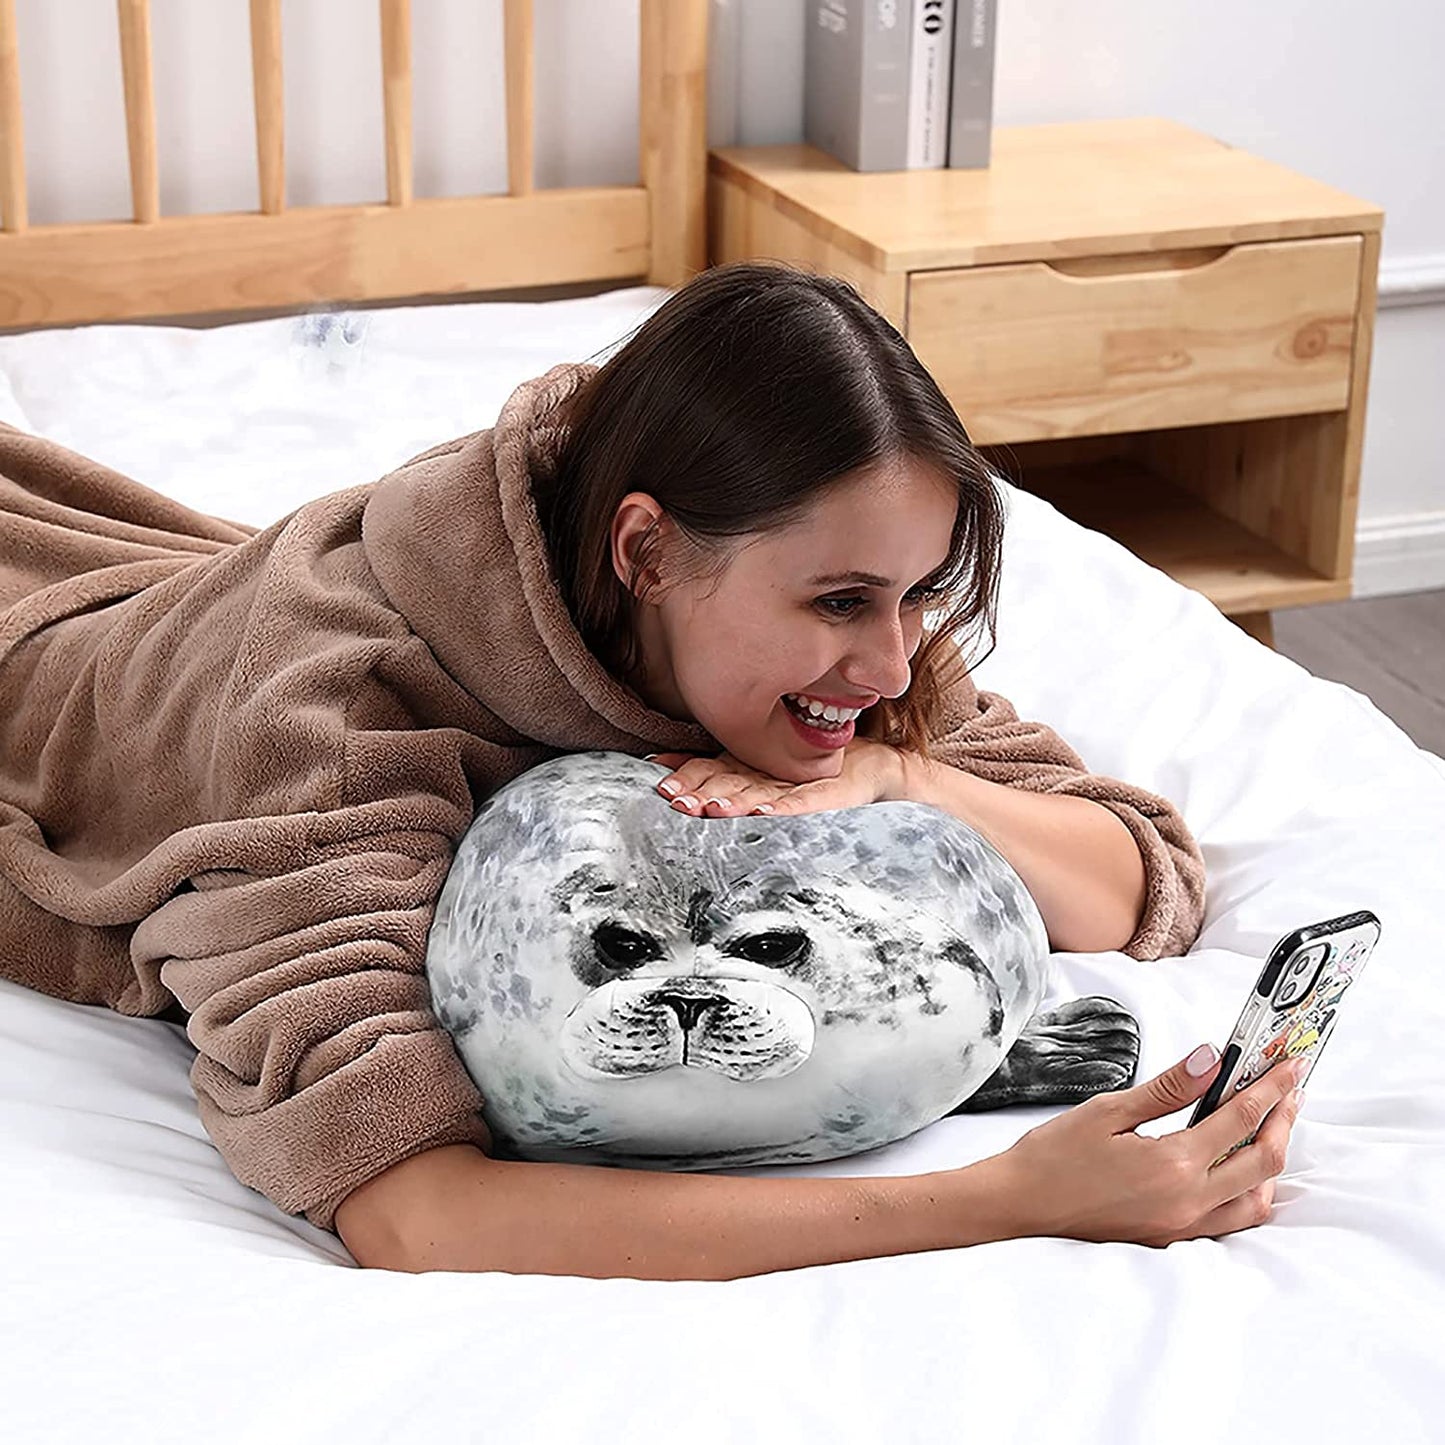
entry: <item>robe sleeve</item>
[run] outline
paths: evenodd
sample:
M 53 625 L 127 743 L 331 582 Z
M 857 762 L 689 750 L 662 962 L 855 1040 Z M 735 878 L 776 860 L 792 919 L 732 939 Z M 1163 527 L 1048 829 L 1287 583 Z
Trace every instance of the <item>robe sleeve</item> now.
M 432 1008 L 425 970 L 427 935 L 453 852 L 446 835 L 424 830 L 359 833 L 347 815 L 318 815 L 316 862 L 271 876 L 230 869 L 203 874 L 139 925 L 131 946 L 160 964 L 162 980 L 190 1013 L 187 1033 L 199 1052 L 190 1072 L 203 1124 L 232 1173 L 284 1209 L 328 1230 L 345 1195 L 398 1162 L 435 1146 L 469 1142 L 489 1152 L 492 1140 L 480 1112 L 482 1099 Z
M 999 694 L 977 690 L 966 677 L 948 690 L 943 726 L 930 747 L 938 760 L 991 782 L 1041 793 L 1069 794 L 1094 801 L 1119 817 L 1134 838 L 1144 862 L 1147 898 L 1137 930 L 1121 951 L 1134 959 L 1147 960 L 1184 955 L 1199 935 L 1205 908 L 1205 869 L 1202 854 L 1177 807 L 1164 798 L 1129 783 L 1089 772 L 1078 754 L 1048 725 L 1020 719 L 1013 705 Z

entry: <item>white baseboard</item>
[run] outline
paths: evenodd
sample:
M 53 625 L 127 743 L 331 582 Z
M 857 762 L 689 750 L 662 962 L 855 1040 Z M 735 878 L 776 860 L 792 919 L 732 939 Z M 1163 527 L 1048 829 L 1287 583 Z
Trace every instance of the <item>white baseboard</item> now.
M 1445 588 L 1445 510 L 1363 520 L 1357 526 L 1353 594 L 1357 598 Z

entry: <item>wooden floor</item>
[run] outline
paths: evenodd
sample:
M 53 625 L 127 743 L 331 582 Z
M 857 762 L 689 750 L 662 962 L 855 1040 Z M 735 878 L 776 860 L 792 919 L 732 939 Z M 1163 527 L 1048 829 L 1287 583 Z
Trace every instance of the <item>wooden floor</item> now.
M 1340 682 L 1366 695 L 1421 747 L 1445 757 L 1445 589 L 1280 610 L 1273 614 L 1275 649 L 1319 676 Z

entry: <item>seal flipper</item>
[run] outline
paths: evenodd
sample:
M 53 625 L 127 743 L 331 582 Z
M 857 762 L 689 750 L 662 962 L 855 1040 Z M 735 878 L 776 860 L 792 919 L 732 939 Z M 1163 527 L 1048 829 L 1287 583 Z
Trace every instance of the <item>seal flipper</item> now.
M 980 1112 L 1016 1104 L 1078 1103 L 1087 1096 L 1129 1087 L 1133 1080 L 1139 1056 L 1139 1031 L 1136 1019 L 1115 1000 L 1093 995 L 1032 1016 L 997 1070 L 949 1114 Z

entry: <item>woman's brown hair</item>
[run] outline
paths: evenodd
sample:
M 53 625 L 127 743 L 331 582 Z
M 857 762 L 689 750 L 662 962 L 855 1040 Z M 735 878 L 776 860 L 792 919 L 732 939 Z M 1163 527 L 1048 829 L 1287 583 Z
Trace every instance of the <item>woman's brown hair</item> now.
M 652 495 L 689 541 L 721 563 L 727 559 L 726 541 L 793 521 L 829 485 L 861 469 L 902 457 L 926 465 L 958 486 L 959 505 L 947 562 L 937 577 L 942 607 L 930 607 L 908 690 L 898 699 L 883 699 L 860 718 L 860 734 L 927 754 L 938 727 L 945 689 L 960 658 L 956 639 L 982 625 L 994 645 L 1004 514 L 1003 497 L 955 411 L 902 335 L 845 281 L 771 262 L 743 262 L 707 269 L 673 294 L 635 330 L 573 398 L 554 480 L 536 498 L 560 589 L 588 647 L 625 682 L 635 682 L 640 661 L 630 616 L 656 532 L 643 538 L 628 587 L 619 580 L 611 562 L 610 528 L 621 499 L 632 490 Z

